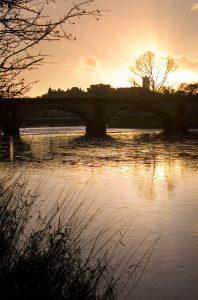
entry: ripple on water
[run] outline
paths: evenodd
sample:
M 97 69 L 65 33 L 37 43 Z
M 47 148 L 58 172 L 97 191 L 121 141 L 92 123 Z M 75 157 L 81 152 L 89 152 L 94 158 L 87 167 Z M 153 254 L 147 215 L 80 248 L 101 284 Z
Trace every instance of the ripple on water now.
M 1 175 L 11 164 L 16 171 L 27 167 L 33 178 L 38 177 L 42 174 L 49 176 L 49 182 L 45 185 L 49 195 L 49 190 L 58 195 L 58 191 L 75 183 L 76 192 L 81 196 L 81 190 L 88 188 L 87 197 L 94 198 L 96 207 L 101 205 L 105 207 L 104 212 L 110 219 L 113 215 L 125 218 L 126 214 L 132 216 L 135 220 L 127 236 L 128 243 L 137 246 L 149 232 L 162 235 L 139 287 L 134 294 L 134 299 L 145 299 L 143 295 L 148 295 L 148 299 L 165 299 L 163 295 L 167 295 L 167 300 L 178 299 L 187 299 L 196 300 L 198 295 L 197 279 L 198 275 L 198 237 L 197 233 L 198 215 L 198 134 L 194 132 L 186 136 L 167 137 L 161 133 L 155 131 L 121 130 L 113 130 L 106 139 L 89 139 L 82 137 L 82 132 L 74 131 L 65 133 L 51 128 L 47 131 L 37 130 L 31 130 L 27 133 L 23 133 L 20 138 L 6 138 L 0 137 L 0 167 Z M 142 247 L 148 247 L 147 241 Z M 104 221 L 102 216 L 100 222 Z M 54 200 L 50 198 L 49 202 Z

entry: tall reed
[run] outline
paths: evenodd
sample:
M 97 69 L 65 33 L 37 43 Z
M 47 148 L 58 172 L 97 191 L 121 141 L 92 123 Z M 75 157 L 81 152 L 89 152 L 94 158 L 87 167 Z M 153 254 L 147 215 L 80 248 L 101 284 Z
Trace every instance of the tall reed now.
M 66 200 L 61 204 L 57 202 L 47 215 L 42 216 L 38 206 L 38 190 L 31 191 L 28 187 L 28 177 L 23 175 L 13 177 L 9 175 L 0 179 L 0 299 L 5 300 L 12 299 L 81 300 L 109 300 L 119 298 L 120 292 L 127 287 L 128 281 L 131 280 L 132 289 L 136 287 L 155 247 L 156 240 L 144 253 L 136 264 L 131 262 L 138 248 L 127 250 L 119 262 L 115 262 L 116 253 L 120 250 L 118 246 L 123 247 L 123 236 L 128 226 L 128 222 L 118 231 L 112 231 L 113 224 L 108 221 L 102 225 L 92 234 L 89 228 L 100 211 L 91 212 L 90 205 L 83 209 L 85 198 L 76 205 L 72 188 L 65 196 Z M 137 269 L 141 265 L 141 270 L 137 276 Z

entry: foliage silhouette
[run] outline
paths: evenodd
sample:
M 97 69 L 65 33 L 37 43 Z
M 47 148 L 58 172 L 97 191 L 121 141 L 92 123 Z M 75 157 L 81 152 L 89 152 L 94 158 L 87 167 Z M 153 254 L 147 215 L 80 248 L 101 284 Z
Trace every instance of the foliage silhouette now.
M 92 203 L 84 208 L 84 200 L 76 205 L 77 200 L 74 196 L 73 185 L 68 192 L 62 204 L 57 202 L 47 215 L 43 216 L 40 210 L 40 205 L 37 201 L 39 186 L 33 192 L 28 187 L 28 177 L 22 175 L 12 178 L 12 169 L 7 176 L 0 180 L 0 241 L 1 245 L 0 252 L 0 299 L 5 300 L 14 299 L 19 300 L 28 299 L 33 300 L 38 299 L 55 300 L 77 300 L 81 299 L 92 300 L 106 300 L 117 299 L 118 295 L 125 287 L 130 279 L 132 284 L 132 290 L 137 286 L 149 261 L 155 247 L 157 240 L 140 256 L 136 264 L 132 263 L 135 254 L 141 246 L 143 241 L 133 250 L 129 249 L 130 253 L 126 251 L 120 261 L 113 266 L 112 262 L 117 253 L 124 244 L 123 238 L 130 225 L 127 221 L 124 227 L 120 224 L 119 232 L 110 230 L 114 227 L 108 220 L 99 227 L 97 231 L 90 235 L 87 230 L 100 212 L 100 208 L 89 214 Z

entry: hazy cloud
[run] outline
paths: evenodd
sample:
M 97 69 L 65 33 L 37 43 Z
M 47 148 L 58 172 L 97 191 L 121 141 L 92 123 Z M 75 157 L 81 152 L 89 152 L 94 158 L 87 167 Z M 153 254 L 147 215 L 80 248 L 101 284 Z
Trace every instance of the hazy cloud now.
M 191 10 L 194 11 L 198 11 L 198 2 L 196 2 L 192 5 Z
M 72 65 L 72 63 L 68 62 L 66 62 L 65 65 L 67 67 L 71 67 Z
M 81 65 L 85 66 L 85 67 L 98 70 L 99 68 L 100 70 L 100 65 L 99 61 L 95 58 L 91 57 L 87 57 L 85 58 L 81 58 Z
M 175 61 L 178 67 L 179 68 L 183 69 L 192 70 L 198 72 L 198 60 L 196 59 L 192 59 L 192 58 L 181 55 L 180 55 L 176 57 L 175 56 Z

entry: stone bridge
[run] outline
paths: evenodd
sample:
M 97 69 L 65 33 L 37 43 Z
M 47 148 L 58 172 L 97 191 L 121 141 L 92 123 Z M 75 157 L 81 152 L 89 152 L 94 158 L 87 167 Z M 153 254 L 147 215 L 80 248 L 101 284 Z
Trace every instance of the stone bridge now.
M 5 135 L 14 135 L 19 134 L 19 130 L 22 123 L 25 119 L 39 111 L 53 109 L 67 111 L 75 114 L 81 118 L 85 125 L 86 129 L 86 135 L 91 136 L 102 137 L 106 135 L 106 127 L 112 116 L 122 111 L 132 111 L 142 110 L 151 112 L 161 117 L 164 132 L 187 132 L 189 128 L 189 120 L 192 118 L 198 118 L 198 99 L 194 97 L 154 95 L 151 94 L 146 96 L 122 97 L 103 97 L 57 98 L 40 98 L 10 99 L 0 99 L 0 123 L 2 130 Z

